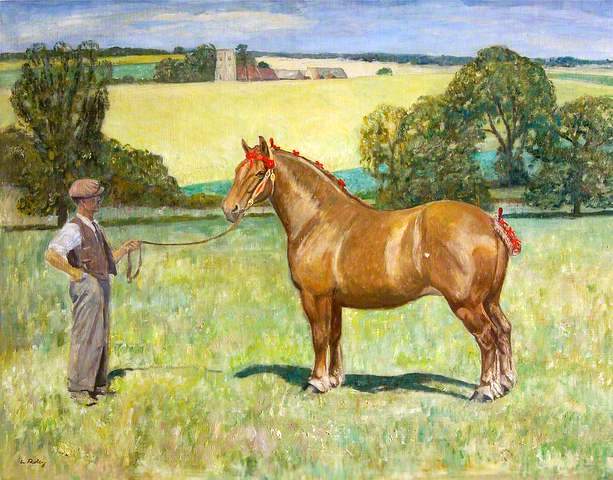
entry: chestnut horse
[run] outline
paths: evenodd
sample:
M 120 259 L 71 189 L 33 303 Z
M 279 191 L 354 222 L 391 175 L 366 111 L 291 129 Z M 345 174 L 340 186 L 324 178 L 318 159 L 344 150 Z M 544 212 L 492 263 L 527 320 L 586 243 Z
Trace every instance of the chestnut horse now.
M 403 210 L 385 211 L 374 209 L 346 191 L 343 182 L 324 170 L 319 162 L 311 162 L 294 151 L 290 153 L 272 145 L 272 155 L 263 137 L 258 146 L 251 148 L 242 140 L 246 158 L 236 168 L 234 182 L 222 205 L 225 216 L 231 222 L 236 222 L 251 204 L 269 200 L 281 221 L 287 235 L 287 252 L 292 281 L 299 292 L 304 311 L 310 323 L 315 357 L 314 366 L 306 388 L 313 392 L 325 392 L 342 384 L 344 376 L 341 340 L 343 307 L 362 309 L 386 309 L 400 306 L 425 295 L 443 295 L 452 310 L 474 337 L 481 352 L 481 382 L 470 399 L 480 401 L 491 401 L 506 394 L 514 385 L 517 379 L 511 349 L 511 326 L 500 306 L 500 295 L 510 254 L 500 235 L 495 232 L 493 218 L 474 205 L 453 201 L 438 201 Z

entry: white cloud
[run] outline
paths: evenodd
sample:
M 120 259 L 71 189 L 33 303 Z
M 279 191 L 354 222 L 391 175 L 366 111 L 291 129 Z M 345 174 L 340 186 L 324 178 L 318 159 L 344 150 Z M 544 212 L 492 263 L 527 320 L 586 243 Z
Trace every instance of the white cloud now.
M 215 29 L 232 29 L 239 32 L 246 33 L 260 32 L 274 30 L 296 30 L 308 28 L 314 24 L 314 22 L 298 15 L 285 14 L 260 11 L 252 11 L 242 10 L 240 11 L 214 12 L 209 12 L 197 14 L 191 14 L 183 12 L 173 13 L 161 13 L 153 16 L 148 20 L 155 21 L 166 22 L 172 24 L 183 23 L 198 24 Z

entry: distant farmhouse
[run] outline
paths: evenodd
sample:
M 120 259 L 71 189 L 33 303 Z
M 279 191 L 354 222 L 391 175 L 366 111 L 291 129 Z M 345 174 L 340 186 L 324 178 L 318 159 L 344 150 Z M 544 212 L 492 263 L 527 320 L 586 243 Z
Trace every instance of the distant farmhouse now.
M 275 72 L 279 80 L 303 80 L 306 78 L 302 71 L 298 70 L 284 69 L 275 69 Z
M 307 67 L 306 75 L 302 70 L 279 69 L 264 68 L 253 65 L 244 66 L 242 65 L 237 65 L 236 53 L 234 49 L 217 49 L 217 54 L 215 76 L 215 81 L 261 81 L 284 80 L 324 79 L 343 78 L 347 78 L 345 71 L 341 68 L 331 68 Z
M 265 81 L 278 80 L 277 76 L 274 70 L 270 68 L 265 68 L 259 67 L 252 65 L 247 65 L 246 67 L 241 65 L 236 67 L 236 80 L 241 81 Z
M 324 79 L 337 79 L 348 78 L 345 72 L 342 68 L 335 68 L 313 67 L 308 67 L 306 76 L 311 79 L 315 80 Z
M 233 81 L 237 80 L 236 61 L 235 49 L 217 49 L 217 56 L 215 74 L 215 81 Z

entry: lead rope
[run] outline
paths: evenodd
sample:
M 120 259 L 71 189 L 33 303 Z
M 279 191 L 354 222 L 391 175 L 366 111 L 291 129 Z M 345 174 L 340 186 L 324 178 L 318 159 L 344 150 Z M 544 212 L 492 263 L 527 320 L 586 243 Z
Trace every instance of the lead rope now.
M 127 255 L 127 269 L 126 274 L 127 282 L 130 283 L 139 275 L 142 265 L 142 244 L 161 246 L 184 246 L 204 244 L 219 238 L 229 233 L 233 230 L 238 227 L 248 209 L 250 209 L 254 204 L 255 199 L 263 190 L 266 182 L 270 179 L 272 183 L 272 190 L 274 193 L 274 184 L 275 176 L 272 169 L 268 169 L 263 179 L 254 190 L 246 205 L 235 222 L 230 225 L 226 230 L 207 238 L 201 240 L 189 242 L 173 242 L 169 243 L 161 242 L 155 242 L 144 240 L 139 241 L 139 247 L 138 264 L 135 272 L 133 274 L 133 268 L 132 264 L 131 251 Z

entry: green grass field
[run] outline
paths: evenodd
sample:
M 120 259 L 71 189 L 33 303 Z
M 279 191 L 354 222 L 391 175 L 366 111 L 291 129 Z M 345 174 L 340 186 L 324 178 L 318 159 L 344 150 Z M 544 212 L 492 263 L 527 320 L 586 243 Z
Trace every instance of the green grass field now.
M 244 138 L 252 145 L 259 136 L 274 137 L 278 144 L 288 149 L 296 149 L 308 157 L 322 162 L 331 170 L 359 167 L 359 131 L 363 117 L 381 103 L 410 106 L 419 96 L 442 93 L 452 76 L 446 69 L 440 72 L 417 73 L 384 78 L 367 77 L 328 81 L 240 83 L 231 82 L 180 84 L 119 85 L 110 88 L 110 109 L 105 120 L 104 131 L 107 135 L 138 148 L 145 148 L 163 156 L 171 172 L 182 185 L 231 178 L 234 168 L 243 156 L 240 139 Z M 554 80 L 558 99 L 562 103 L 582 95 L 613 95 L 613 86 L 566 80 Z M 9 90 L 0 90 L 0 128 L 15 121 L 8 99 Z M 482 149 L 491 150 L 497 147 L 491 141 Z
M 2 310 L 0 316 L 0 478 L 100 478 L 196 478 L 255 476 L 263 478 L 382 478 L 489 475 L 522 475 L 534 478 L 607 478 L 612 469 L 611 378 L 611 275 L 610 222 L 609 217 L 548 220 L 512 219 L 512 223 L 524 242 L 524 251 L 510 263 L 502 304 L 514 326 L 513 342 L 520 382 L 511 394 L 492 404 L 478 405 L 465 401 L 479 375 L 479 356 L 475 343 L 441 298 L 426 298 L 408 306 L 390 311 L 345 311 L 343 342 L 348 373 L 347 385 L 324 396 L 311 397 L 301 392 L 313 359 L 309 330 L 288 275 L 283 231 L 276 217 L 248 218 L 237 231 L 209 246 L 171 249 L 145 248 L 143 275 L 131 286 L 121 277 L 113 281 L 111 370 L 117 394 L 90 408 L 77 407 L 65 394 L 65 380 L 70 328 L 70 304 L 65 277 L 43 266 L 43 252 L 53 232 L 0 232 Z M 192 240 L 221 230 L 226 224 L 220 219 L 197 222 L 109 227 L 108 234 L 116 242 L 135 237 L 156 240 Z M 46 463 L 28 465 L 28 459 Z

